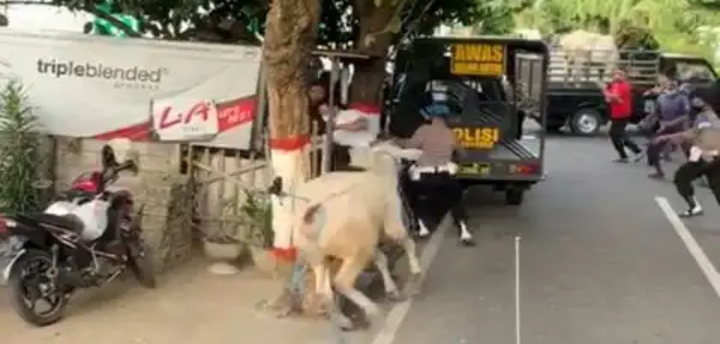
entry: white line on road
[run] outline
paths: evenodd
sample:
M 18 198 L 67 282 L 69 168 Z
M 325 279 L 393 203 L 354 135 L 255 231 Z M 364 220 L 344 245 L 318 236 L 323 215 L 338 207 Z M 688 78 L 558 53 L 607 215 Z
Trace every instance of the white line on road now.
M 395 304 L 390 310 L 381 329 L 376 334 L 371 344 L 392 344 L 396 335 L 400 328 L 412 305 L 413 299 L 411 298 L 405 301 Z M 420 265 L 423 271 L 421 278 L 417 283 L 421 286 L 428 274 L 429 268 L 436 256 L 445 237 L 447 231 L 451 226 L 449 216 L 446 216 L 443 221 L 438 227 L 438 229 L 429 240 L 424 249 L 420 257 Z
M 516 344 L 521 344 L 521 308 L 520 303 L 521 299 L 520 274 L 520 242 L 521 240 L 520 236 L 516 236 L 514 241 L 515 257 L 515 334 Z
M 675 212 L 666 198 L 658 196 L 654 199 L 686 247 L 689 252 L 693 257 L 715 292 L 718 297 L 720 297 L 720 274 L 712 263 L 696 240 Z

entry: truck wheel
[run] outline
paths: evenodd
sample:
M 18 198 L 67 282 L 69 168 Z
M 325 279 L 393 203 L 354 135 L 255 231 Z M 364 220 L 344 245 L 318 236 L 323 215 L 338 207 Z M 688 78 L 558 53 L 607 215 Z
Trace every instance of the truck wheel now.
M 525 190 L 520 188 L 508 188 L 505 192 L 505 203 L 508 205 L 520 205 L 523 203 Z
M 574 114 L 570 120 L 570 128 L 573 133 L 588 136 L 597 134 L 601 126 L 602 120 L 601 116 L 599 112 L 593 109 L 580 109 Z

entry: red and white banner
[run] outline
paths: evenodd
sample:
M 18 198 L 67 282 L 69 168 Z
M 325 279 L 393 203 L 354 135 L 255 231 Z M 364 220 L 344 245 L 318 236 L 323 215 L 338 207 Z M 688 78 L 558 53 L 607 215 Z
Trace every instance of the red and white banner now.
M 26 88 L 28 96 L 44 130 L 50 134 L 77 137 L 91 137 L 102 139 L 125 137 L 135 140 L 151 140 L 154 129 L 158 138 L 175 141 L 200 139 L 208 145 L 241 148 L 247 148 L 250 141 L 261 55 L 260 47 L 109 38 L 69 33 L 45 32 L 20 32 L 0 28 L 0 88 L 7 80 L 19 79 Z M 214 104 L 203 111 L 192 113 L 195 104 L 208 102 Z M 165 122 L 159 121 L 166 110 Z M 179 114 L 182 120 L 175 122 Z

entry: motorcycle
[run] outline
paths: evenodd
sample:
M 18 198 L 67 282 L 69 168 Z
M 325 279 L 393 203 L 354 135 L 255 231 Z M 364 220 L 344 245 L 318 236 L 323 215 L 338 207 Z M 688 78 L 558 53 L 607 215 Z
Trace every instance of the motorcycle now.
M 15 246 L 18 250 L 6 267 L 3 274 L 10 288 L 11 302 L 22 319 L 35 326 L 46 326 L 61 320 L 66 306 L 77 289 L 96 287 L 109 283 L 128 269 L 145 288 L 156 288 L 156 280 L 151 257 L 141 238 L 142 207 L 135 213 L 133 209 L 133 196 L 129 191 L 112 185 L 123 171 L 137 172 L 137 166 L 131 159 L 119 164 L 111 147 L 106 144 L 102 150 L 102 170 L 83 174 L 74 181 L 70 189 L 62 194 L 43 212 L 0 217 L 0 231 L 11 235 Z M 39 300 L 49 305 L 47 310 L 38 309 Z

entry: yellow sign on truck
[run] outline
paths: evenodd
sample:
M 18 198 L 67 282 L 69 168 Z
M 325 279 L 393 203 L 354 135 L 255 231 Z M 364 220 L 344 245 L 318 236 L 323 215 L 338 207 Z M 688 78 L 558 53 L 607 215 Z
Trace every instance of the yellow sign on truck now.
M 480 44 L 471 44 L 459 43 L 452 45 L 451 62 L 451 73 L 458 75 L 469 75 L 498 77 L 504 74 L 506 57 L 506 52 L 505 45 L 484 43 Z
M 486 128 L 454 128 L 453 130 L 461 146 L 467 149 L 491 149 L 499 140 L 500 133 L 498 128 L 484 127 Z

